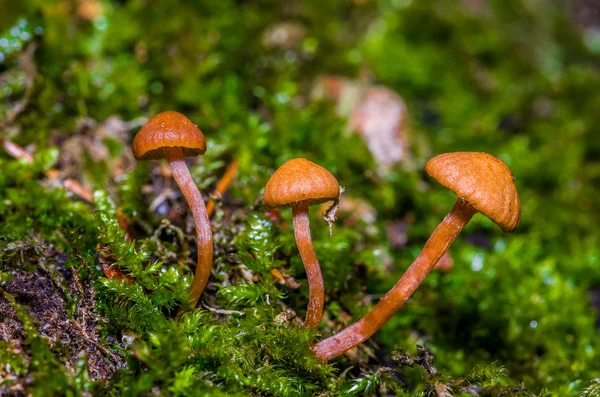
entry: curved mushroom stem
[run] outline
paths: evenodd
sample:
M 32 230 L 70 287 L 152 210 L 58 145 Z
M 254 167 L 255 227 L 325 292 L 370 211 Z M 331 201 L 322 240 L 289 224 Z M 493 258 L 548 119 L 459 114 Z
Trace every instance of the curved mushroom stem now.
M 309 286 L 309 299 L 306 317 L 304 325 L 308 327 L 315 328 L 319 325 L 322 316 L 324 301 L 324 285 L 319 263 L 314 250 L 310 233 L 308 211 L 308 206 L 307 202 L 300 202 L 292 205 L 293 220 L 295 237 L 298 249 L 304 265 L 308 280 Z
M 313 350 L 319 358 L 325 361 L 335 358 L 368 339 L 386 323 L 404 304 L 447 250 L 463 228 L 477 211 L 473 206 L 463 199 L 458 199 L 451 211 L 438 226 L 428 240 L 419 255 L 395 285 L 377 304 L 374 308 L 357 322 L 335 335 L 323 340 L 314 346 Z
M 198 259 L 196 271 L 190 289 L 190 295 L 192 306 L 195 306 L 201 295 L 208 281 L 211 272 L 213 255 L 213 240 L 211 226 L 203 199 L 201 193 L 194 182 L 185 162 L 183 153 L 181 148 L 164 148 L 165 155 L 175 180 L 185 197 L 192 212 L 196 228 L 198 252 Z

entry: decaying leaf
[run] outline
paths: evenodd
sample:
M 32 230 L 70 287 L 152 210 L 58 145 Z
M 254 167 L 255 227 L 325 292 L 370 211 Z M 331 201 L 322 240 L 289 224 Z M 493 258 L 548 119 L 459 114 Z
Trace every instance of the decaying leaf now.
M 312 96 L 317 98 L 322 97 L 336 100 L 336 112 L 349 120 L 348 129 L 359 133 L 379 166 L 380 173 L 385 173 L 393 166 L 407 159 L 410 147 L 407 126 L 407 108 L 403 99 L 393 91 L 383 86 L 373 85 L 358 81 L 348 80 L 334 76 L 323 76 L 318 81 Z

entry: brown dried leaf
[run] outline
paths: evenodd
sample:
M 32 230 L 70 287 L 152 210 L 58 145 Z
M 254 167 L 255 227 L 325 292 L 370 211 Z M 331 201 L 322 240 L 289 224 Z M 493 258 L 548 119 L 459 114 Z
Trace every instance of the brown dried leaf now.
M 317 82 L 312 94 L 313 98 L 326 98 L 336 100 L 336 114 L 349 119 L 349 131 L 356 131 L 361 135 L 369 150 L 379 165 L 379 171 L 385 173 L 394 165 L 406 160 L 409 156 L 409 140 L 407 128 L 407 106 L 400 96 L 388 88 L 359 81 L 345 79 L 335 76 L 322 76 Z
M 306 28 L 302 24 L 295 22 L 285 22 L 276 24 L 267 28 L 263 34 L 262 43 L 265 47 L 271 48 L 273 47 L 283 49 L 291 49 L 297 47 L 305 36 L 307 32 Z

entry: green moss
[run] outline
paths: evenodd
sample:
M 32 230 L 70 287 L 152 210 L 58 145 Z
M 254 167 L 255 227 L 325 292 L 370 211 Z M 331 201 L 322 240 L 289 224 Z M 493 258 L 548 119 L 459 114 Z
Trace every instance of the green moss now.
M 0 341 L 0 361 L 17 380 L 32 374 L 31 392 L 77 395 L 87 391 L 112 395 L 385 395 L 526 395 L 597 396 L 600 340 L 596 312 L 589 299 L 599 289 L 598 250 L 600 151 L 596 122 L 600 109 L 598 54 L 560 3 L 493 0 L 477 11 L 457 6 L 456 1 L 312 1 L 285 3 L 269 1 L 157 2 L 101 2 L 103 14 L 92 22 L 76 17 L 77 2 L 23 1 L 0 16 L 0 134 L 37 153 L 32 165 L 0 152 L 0 280 L 7 283 L 14 269 L 36 273 L 48 246 L 65 256 L 48 270 L 66 275 L 60 282 L 71 316 L 77 305 L 69 290 L 75 273 L 96 286 L 101 344 L 128 362 L 105 385 L 92 382 L 84 358 L 67 370 L 63 354 L 39 334 L 25 303 L 3 292 L 26 332 L 31 360 L 12 353 L 6 340 Z M 125 172 L 115 178 L 108 161 L 127 158 L 131 136 L 102 138 L 108 158 L 100 160 L 86 153 L 76 167 L 96 191 L 94 205 L 83 204 L 43 174 L 51 167 L 62 166 L 63 140 L 78 134 L 95 134 L 79 127 L 85 117 L 100 123 L 112 115 L 127 121 L 168 109 L 183 111 L 200 126 L 209 141 L 206 156 L 189 166 L 196 183 L 207 196 L 232 159 L 239 160 L 238 176 L 214 215 L 215 259 L 213 274 L 200 306 L 192 311 L 186 299 L 196 256 L 193 233 L 184 216 L 148 208 L 158 195 L 174 185 L 150 164 L 124 165 Z M 398 279 L 452 205 L 454 196 L 425 176 L 422 165 L 436 153 L 462 150 L 491 152 L 505 161 L 514 173 L 522 204 L 522 222 L 516 234 L 504 235 L 490 220 L 477 215 L 451 249 L 455 267 L 448 274 L 432 273 L 407 304 L 373 339 L 349 356 L 325 365 L 316 361 L 309 346 L 363 315 Z M 282 162 L 302 155 L 328 168 L 338 179 L 349 199 L 369 201 L 377 215 L 370 224 L 343 213 L 332 237 L 315 209 L 311 209 L 311 233 L 324 275 L 327 295 L 324 320 L 316 333 L 300 327 L 309 294 L 304 269 L 297 252 L 289 210 L 267 215 L 259 196 L 268 177 Z M 400 166 L 382 176 L 359 135 L 350 133 L 330 101 L 310 99 L 315 78 L 326 73 L 353 79 L 366 76 L 398 92 L 407 101 L 413 157 L 410 166 Z M 305 33 L 289 48 L 264 44 L 264 32 L 277 23 L 299 23 Z M 403 247 L 393 248 L 385 233 L 391 221 L 414 219 Z M 424 343 L 435 358 L 436 374 L 427 366 L 415 345 Z M 118 223 L 117 207 L 126 215 L 136 240 L 130 242 Z M 174 188 L 164 208 L 187 208 Z M 118 269 L 130 280 L 107 279 L 103 267 Z M 274 269 L 300 284 L 281 285 L 272 275 Z

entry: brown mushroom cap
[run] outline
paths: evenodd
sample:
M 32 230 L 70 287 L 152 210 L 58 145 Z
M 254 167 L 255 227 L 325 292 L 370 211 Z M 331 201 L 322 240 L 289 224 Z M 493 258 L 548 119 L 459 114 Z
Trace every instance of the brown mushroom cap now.
M 206 143 L 205 138 L 202 132 L 192 121 L 182 114 L 175 111 L 166 111 L 157 115 L 150 120 L 142 127 L 133 140 L 133 151 L 134 157 L 138 160 L 154 160 L 166 157 L 162 148 L 169 147 L 178 147 L 182 149 L 184 156 L 189 157 L 196 156 L 202 154 L 206 151 Z
M 310 205 L 317 204 L 338 199 L 340 192 L 340 187 L 335 177 L 328 171 L 324 168 L 308 160 L 301 158 L 297 158 L 288 161 L 278 168 L 268 181 L 264 191 L 264 200 L 267 205 L 271 207 L 283 206 L 299 202 L 307 201 Z
M 467 201 L 479 211 L 499 225 L 504 231 L 509 232 L 516 229 L 520 221 L 520 203 L 513 176 L 506 164 L 499 159 L 487 153 L 475 152 L 457 152 L 438 155 L 425 164 L 427 173 L 448 189 L 452 190 L 458 197 Z

